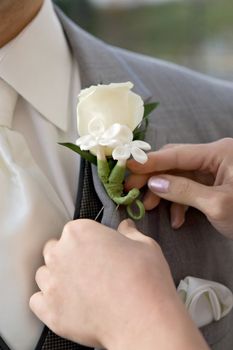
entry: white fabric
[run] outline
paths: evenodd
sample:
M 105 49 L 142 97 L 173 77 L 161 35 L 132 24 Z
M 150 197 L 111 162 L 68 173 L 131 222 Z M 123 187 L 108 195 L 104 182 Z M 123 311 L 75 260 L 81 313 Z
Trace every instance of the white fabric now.
M 225 286 L 219 283 L 193 277 L 187 277 L 181 281 L 177 289 L 178 293 L 185 305 L 191 317 L 197 326 L 200 327 L 204 326 L 214 321 L 218 321 L 225 316 L 230 312 L 233 306 L 233 295 L 231 291 Z
M 70 218 L 72 218 L 77 187 L 78 175 L 78 155 L 57 144 L 66 141 L 74 142 L 77 138 L 76 115 L 77 96 L 80 91 L 80 80 L 78 66 L 73 60 L 60 23 L 57 18 L 50 0 L 45 0 L 41 9 L 37 15 L 19 35 L 0 50 L 0 76 L 18 92 L 19 96 L 13 119 L 13 128 L 21 133 L 24 137 L 36 162 L 47 177 L 68 210 Z
M 72 67 L 72 58 L 64 35 L 60 24 L 55 14 L 50 0 L 45 0 L 41 9 L 37 15 L 19 35 L 6 45 L 8 46 L 2 48 L 3 53 L 0 66 L 0 76 L 12 86 L 44 116 L 57 126 L 63 130 L 67 130 L 67 110 L 69 107 L 70 79 Z
M 29 298 L 37 289 L 34 279 L 36 269 L 43 263 L 42 256 L 42 247 L 47 240 L 53 237 L 59 237 L 64 225 L 73 216 L 78 179 L 78 158 L 76 154 L 58 145 L 57 142 L 75 141 L 77 137 L 75 112 L 78 94 L 80 90 L 80 79 L 77 65 L 73 60 L 60 24 L 55 14 L 50 0 L 46 0 L 35 19 L 14 39 L 0 50 L 0 125 L 12 126 L 14 131 L 0 128 L 0 192 L 1 196 L 0 207 L 0 271 L 1 287 L 0 310 L 0 334 L 12 350 L 30 350 L 34 348 L 41 334 L 44 325 L 31 313 L 28 304 Z M 8 86 L 2 82 L 1 78 L 9 84 Z
M 1 195 L 0 208 L 0 221 L 1 225 L 0 240 L 0 273 L 1 287 L 0 310 L 0 333 L 11 349 L 22 350 L 32 349 L 40 336 L 43 326 L 30 311 L 28 305 L 29 298 L 37 288 L 34 281 L 35 271 L 42 262 L 42 248 L 49 237 L 58 237 L 62 230 L 64 223 L 68 221 L 69 217 L 66 209 L 54 190 L 33 159 L 24 138 L 17 132 L 11 130 L 2 125 L 9 126 L 12 118 L 12 113 L 18 94 L 0 78 L 0 191 Z

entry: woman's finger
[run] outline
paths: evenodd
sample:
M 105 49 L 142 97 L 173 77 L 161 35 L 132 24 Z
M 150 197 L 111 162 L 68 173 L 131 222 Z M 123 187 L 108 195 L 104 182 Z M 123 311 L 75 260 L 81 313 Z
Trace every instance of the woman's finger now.
M 146 185 L 148 180 L 150 176 L 149 174 L 145 174 L 141 175 L 137 174 L 132 174 L 128 176 L 125 181 L 124 187 L 126 191 L 130 191 L 132 188 L 136 188 L 140 189 Z
M 54 263 L 54 258 L 53 260 L 54 254 L 54 250 L 58 243 L 58 240 L 52 239 L 45 244 L 43 251 L 44 260 L 46 265 L 48 266 Z
M 46 304 L 46 299 L 43 294 L 42 292 L 36 292 L 30 299 L 29 304 L 31 309 L 40 320 L 42 320 L 42 322 L 47 324 L 49 326 L 48 321 L 47 323 L 48 315 L 48 308 Z
M 170 217 L 171 225 L 173 229 L 177 229 L 181 227 L 185 221 L 185 216 L 187 209 L 188 211 L 188 206 L 176 203 L 172 203 L 171 205 L 170 212 Z
M 164 174 L 165 175 L 151 177 L 148 182 L 148 186 L 151 191 L 160 197 L 168 200 L 174 202 L 185 205 L 194 207 L 198 209 L 208 216 L 211 206 L 211 198 L 214 198 L 215 194 L 215 191 L 213 187 L 203 185 L 184 177 L 182 177 Z
M 157 244 L 153 239 L 138 231 L 134 223 L 131 219 L 126 219 L 121 222 L 117 229 L 121 234 L 130 239 L 133 240 L 151 245 L 157 245 Z
M 127 166 L 131 172 L 138 174 L 146 174 L 151 173 L 178 169 L 179 170 L 208 170 L 208 168 L 213 166 L 214 163 L 217 168 L 216 156 L 216 152 L 214 150 L 213 144 L 198 144 L 196 145 L 189 144 L 185 145 L 179 145 L 172 147 L 166 148 L 156 152 L 152 152 L 148 154 L 148 161 L 143 165 L 139 163 L 132 160 L 128 161 Z M 211 168 L 211 172 L 215 169 Z
M 143 199 L 143 203 L 146 211 L 147 209 L 148 211 L 153 209 L 158 205 L 160 201 L 160 197 L 152 192 L 148 189 Z
M 46 292 L 47 288 L 49 284 L 50 277 L 50 273 L 47 267 L 48 266 L 44 266 L 46 265 L 42 266 L 37 270 L 35 278 L 37 284 L 39 288 L 42 292 Z

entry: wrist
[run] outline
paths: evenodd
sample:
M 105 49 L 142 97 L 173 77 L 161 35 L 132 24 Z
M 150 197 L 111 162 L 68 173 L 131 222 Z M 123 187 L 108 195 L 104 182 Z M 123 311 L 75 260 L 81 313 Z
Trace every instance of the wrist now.
M 208 350 L 208 346 L 187 313 L 177 294 L 174 293 L 169 299 L 161 299 L 159 303 L 148 303 L 147 313 L 143 312 L 138 316 L 138 319 L 130 320 L 125 325 L 124 329 L 116 335 L 113 341 L 107 348 L 109 350 L 120 350 L 124 349 L 131 350 L 153 350 L 157 348 L 161 350 L 172 350 L 176 349 L 183 350 Z

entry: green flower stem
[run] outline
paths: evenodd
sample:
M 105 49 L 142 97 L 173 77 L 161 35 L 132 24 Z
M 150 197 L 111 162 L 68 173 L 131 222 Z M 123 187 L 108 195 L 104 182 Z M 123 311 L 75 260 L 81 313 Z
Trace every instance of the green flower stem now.
M 109 183 L 108 182 L 108 181 L 110 174 L 110 170 L 109 165 L 106 159 L 104 160 L 100 160 L 102 159 L 97 158 L 97 164 L 98 176 L 103 184 Z
M 136 199 L 135 203 L 134 204 L 135 206 L 134 211 L 131 207 L 131 205 L 128 205 L 126 209 L 127 209 L 127 212 L 130 217 L 135 220 L 140 220 L 145 214 L 145 208 L 143 204 L 140 200 Z
M 145 212 L 143 204 L 138 200 L 136 200 L 140 194 L 140 192 L 138 189 L 134 188 L 124 195 L 124 191 L 123 182 L 125 175 L 126 167 L 116 164 L 114 168 L 113 168 L 111 172 L 107 160 L 98 159 L 97 161 L 98 175 L 101 181 L 104 186 L 106 191 L 111 199 L 118 205 L 126 205 L 128 213 L 132 218 L 137 220 L 142 218 Z M 138 214 L 134 214 L 130 206 L 136 199 L 135 205 L 136 205 L 138 209 Z
M 110 175 L 109 178 L 109 182 L 112 183 L 123 183 L 125 176 L 126 167 L 123 166 L 119 166 L 117 163 L 112 170 Z

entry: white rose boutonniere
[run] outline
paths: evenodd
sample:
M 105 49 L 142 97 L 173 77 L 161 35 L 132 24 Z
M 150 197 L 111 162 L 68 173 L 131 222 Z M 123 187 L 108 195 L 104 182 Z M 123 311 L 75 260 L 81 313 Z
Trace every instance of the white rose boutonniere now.
M 134 85 L 130 82 L 124 83 L 114 83 L 107 85 L 102 85 L 92 86 L 81 91 L 77 107 L 77 122 L 79 137 L 76 142 L 76 145 L 68 143 L 61 143 L 65 146 L 78 153 L 87 160 L 97 165 L 98 175 L 106 191 L 111 199 L 118 205 L 125 205 L 129 216 L 134 219 L 141 219 L 145 211 L 142 203 L 138 198 L 141 192 L 136 188 L 132 189 L 129 193 L 124 193 L 123 183 L 125 176 L 127 160 L 132 156 L 136 161 L 144 164 L 147 160 L 147 155 L 144 151 L 148 151 L 152 148 L 148 143 L 143 140 L 148 123 L 148 117 L 150 113 L 159 104 L 155 103 L 144 105 L 143 101 L 140 96 L 131 91 Z M 135 210 L 130 206 L 135 203 Z

